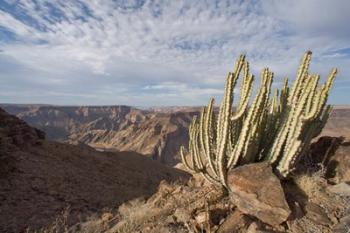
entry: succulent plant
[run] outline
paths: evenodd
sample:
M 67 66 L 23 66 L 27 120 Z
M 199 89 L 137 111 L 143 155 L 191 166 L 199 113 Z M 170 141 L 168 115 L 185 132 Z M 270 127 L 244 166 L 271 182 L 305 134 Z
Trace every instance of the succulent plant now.
M 265 160 L 269 161 L 281 177 L 287 177 L 294 169 L 297 161 L 305 154 L 313 138 L 320 134 L 332 110 L 331 106 L 326 105 L 328 95 L 338 70 L 333 69 L 322 86 L 318 86 L 320 75 L 310 74 L 308 70 L 311 58 L 311 52 L 307 51 L 304 55 L 292 88 L 288 84 L 288 79 L 284 80 L 281 89 L 276 89 L 271 96 L 271 86 L 273 79 L 273 73 L 266 68 L 261 73 L 261 82 L 254 99 L 248 108 L 249 98 L 251 94 L 254 76 L 250 72 L 248 63 L 242 54 L 237 60 L 233 72 L 228 73 L 224 93 L 218 114 L 214 113 L 214 98 L 210 99 L 208 106 L 203 108 L 199 118 L 194 117 L 189 128 L 189 140 L 188 151 L 182 146 L 180 151 L 184 166 L 193 172 L 200 173 L 209 181 L 216 184 L 226 186 L 226 179 L 228 170 L 238 165 Z M 239 100 L 233 112 L 234 97 L 233 92 L 241 75 L 242 77 Z

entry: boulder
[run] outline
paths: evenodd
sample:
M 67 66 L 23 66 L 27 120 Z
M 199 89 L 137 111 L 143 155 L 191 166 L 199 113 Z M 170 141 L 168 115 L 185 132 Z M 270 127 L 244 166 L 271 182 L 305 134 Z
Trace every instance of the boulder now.
M 260 162 L 262 163 L 257 163 L 245 165 L 232 170 L 228 174 L 227 182 L 230 195 L 231 201 L 237 206 L 239 210 L 246 214 L 254 216 L 264 222 L 273 226 L 278 225 L 287 220 L 291 212 L 285 198 L 283 190 L 280 183 L 280 180 L 273 174 L 271 166 L 266 162 Z

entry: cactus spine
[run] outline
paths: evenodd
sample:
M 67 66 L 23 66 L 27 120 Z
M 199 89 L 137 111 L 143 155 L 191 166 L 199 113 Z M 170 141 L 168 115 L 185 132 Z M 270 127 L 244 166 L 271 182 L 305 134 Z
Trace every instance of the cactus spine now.
M 312 139 L 320 133 L 326 122 L 331 112 L 331 107 L 326 105 L 328 95 L 338 70 L 333 69 L 322 87 L 318 86 L 320 76 L 309 74 L 308 70 L 311 58 L 311 52 L 306 52 L 303 58 L 292 88 L 288 84 L 288 79 L 285 79 L 281 89 L 276 89 L 271 97 L 271 87 L 273 79 L 273 73 L 266 68 L 261 72 L 262 81 L 252 104 L 248 109 L 249 98 L 251 94 L 254 77 L 250 72 L 248 63 L 242 54 L 237 60 L 233 72 L 228 73 L 223 96 L 218 115 L 214 114 L 214 98 L 210 99 L 208 106 L 203 108 L 198 121 L 195 116 L 189 128 L 189 138 L 188 154 L 183 146 L 180 150 L 183 163 L 186 168 L 192 171 L 201 173 L 205 179 L 213 183 L 226 186 L 226 178 L 228 170 L 240 164 L 250 163 L 266 159 L 273 165 L 280 176 L 285 177 L 292 171 L 300 157 L 307 151 Z M 234 100 L 233 91 L 240 76 L 243 76 L 240 89 L 240 97 L 235 111 L 232 110 Z M 187 159 L 186 153 L 190 158 L 190 163 Z

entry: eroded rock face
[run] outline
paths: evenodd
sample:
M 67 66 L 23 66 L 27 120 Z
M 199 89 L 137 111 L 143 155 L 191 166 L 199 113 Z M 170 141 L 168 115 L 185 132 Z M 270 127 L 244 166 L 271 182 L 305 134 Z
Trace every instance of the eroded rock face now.
M 242 212 L 256 217 L 262 221 L 271 225 L 278 225 L 287 220 L 287 219 L 291 212 L 285 198 L 279 179 L 273 174 L 271 166 L 266 161 L 261 163 L 257 163 L 245 165 L 237 168 L 228 173 L 228 184 L 230 191 L 230 196 L 232 201 Z
M 179 149 L 181 145 L 187 145 L 188 141 L 188 127 L 193 115 L 197 114 L 196 110 L 185 112 L 164 112 L 143 110 L 127 106 L 73 106 L 69 107 L 59 106 L 42 106 L 38 105 L 28 106 L 22 106 L 10 105 L 5 107 L 5 110 L 10 112 L 31 125 L 46 132 L 48 140 L 64 142 L 68 142 L 72 144 L 85 144 L 97 149 L 107 151 L 134 151 L 159 161 L 168 165 L 174 165 L 180 160 L 179 153 Z

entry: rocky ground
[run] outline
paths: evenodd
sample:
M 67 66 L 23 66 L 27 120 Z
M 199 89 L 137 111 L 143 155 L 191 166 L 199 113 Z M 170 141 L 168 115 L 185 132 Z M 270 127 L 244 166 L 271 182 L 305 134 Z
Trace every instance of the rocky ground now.
M 51 223 L 67 209 L 69 216 L 65 222 L 69 226 L 82 221 L 91 215 L 116 210 L 120 204 L 138 197 L 146 197 L 153 194 L 162 180 L 174 181 L 188 178 L 188 174 L 180 170 L 168 167 L 134 152 L 99 152 L 87 146 L 77 146 L 55 142 L 46 141 L 43 132 L 29 126 L 24 122 L 0 109 L 0 232 L 23 232 L 27 229 L 39 229 Z
M 260 233 L 275 232 L 280 233 L 285 232 L 298 233 L 303 232 L 326 233 L 345 233 L 350 231 L 350 178 L 349 174 L 350 160 L 350 144 L 338 138 L 326 137 L 320 139 L 313 147 L 310 155 L 314 155 L 314 159 L 306 159 L 300 163 L 299 168 L 291 179 L 280 181 L 274 174 L 270 166 L 264 162 L 241 166 L 231 171 L 228 176 L 229 193 L 205 182 L 200 175 L 195 174 L 188 182 L 175 184 L 163 181 L 160 185 L 157 193 L 148 199 L 139 198 L 125 203 L 119 207 L 117 214 L 105 214 L 77 225 L 70 230 L 81 232 L 106 232 L 111 233 L 122 232 L 163 233 L 190 232 L 217 232 L 224 233 L 239 232 Z M 177 167 L 182 168 L 181 163 Z M 316 152 L 319 156 L 315 157 Z

